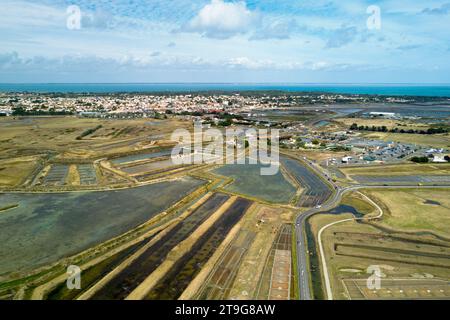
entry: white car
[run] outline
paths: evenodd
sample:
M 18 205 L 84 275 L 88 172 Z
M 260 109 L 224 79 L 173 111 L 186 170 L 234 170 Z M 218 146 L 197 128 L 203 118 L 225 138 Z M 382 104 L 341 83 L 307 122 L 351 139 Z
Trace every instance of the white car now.
M 323 206 L 319 205 L 318 205 L 314 208 L 319 209 Z

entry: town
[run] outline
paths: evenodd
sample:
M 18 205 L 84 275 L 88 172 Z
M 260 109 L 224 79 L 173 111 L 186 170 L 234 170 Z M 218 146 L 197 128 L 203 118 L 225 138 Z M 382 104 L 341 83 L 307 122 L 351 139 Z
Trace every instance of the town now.
M 0 261 L 0 298 L 9 299 L 264 299 L 317 299 L 335 297 L 339 299 L 399 297 L 408 289 L 414 297 L 449 297 L 450 293 L 439 278 L 448 276 L 447 264 L 439 254 L 425 270 L 417 260 L 429 252 L 414 243 L 425 243 L 447 251 L 445 222 L 420 215 L 422 210 L 443 217 L 448 207 L 450 128 L 449 98 L 439 98 L 266 91 L 242 92 L 139 93 L 96 94 L 88 93 L 0 93 L 0 222 L 5 225 L 0 236 L 0 255 L 12 257 Z M 397 268 L 386 271 L 391 279 L 400 279 L 398 286 L 368 292 L 362 284 L 371 260 L 380 263 L 386 259 Z M 74 291 L 67 288 L 65 267 L 79 266 L 82 286 Z M 322 230 L 340 219 L 342 213 L 349 223 L 335 227 L 324 235 L 332 247 L 320 248 Z M 335 265 L 323 283 L 320 262 Z M 410 221 L 406 211 L 421 222 L 418 233 Z M 61 218 L 71 223 L 55 223 L 51 229 L 44 226 Z M 7 220 L 17 214 L 37 219 Z M 394 228 L 399 235 L 394 239 L 389 228 Z M 395 252 L 403 253 L 400 261 Z

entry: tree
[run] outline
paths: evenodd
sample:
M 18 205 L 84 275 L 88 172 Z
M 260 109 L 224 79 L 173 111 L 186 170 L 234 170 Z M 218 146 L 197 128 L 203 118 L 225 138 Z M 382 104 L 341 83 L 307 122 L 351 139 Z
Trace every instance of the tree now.
M 413 157 L 410 159 L 412 162 L 419 163 L 428 163 L 429 161 L 428 157 Z
M 231 125 L 232 123 L 231 119 L 226 119 L 224 120 L 219 122 L 218 125 L 221 126 L 226 127 Z

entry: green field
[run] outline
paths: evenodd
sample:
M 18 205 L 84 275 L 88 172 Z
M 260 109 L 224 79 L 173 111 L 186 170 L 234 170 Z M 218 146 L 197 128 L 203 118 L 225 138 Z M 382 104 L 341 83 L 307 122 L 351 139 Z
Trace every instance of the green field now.
M 422 164 L 418 164 L 411 163 L 407 164 L 385 165 L 368 166 L 360 167 L 343 167 L 338 169 L 348 176 L 356 175 L 367 176 L 387 176 L 414 175 L 450 175 L 450 163 Z
M 380 201 L 386 207 L 388 211 L 385 217 L 383 218 L 382 223 L 396 230 L 413 231 L 427 231 L 450 238 L 450 189 L 425 189 L 421 190 L 415 189 L 389 189 L 387 190 L 371 190 L 369 194 Z
M 386 141 L 403 142 L 401 143 L 415 144 L 425 146 L 429 146 L 437 148 L 450 148 L 450 136 L 447 134 L 435 134 L 431 135 L 421 134 L 394 133 L 393 133 L 373 132 L 363 135 L 366 137 L 372 139 L 378 139 Z
M 367 222 L 348 221 L 325 228 L 322 238 L 334 299 L 377 299 L 432 298 L 441 299 L 450 297 L 450 287 L 438 281 L 438 279 L 450 280 L 450 232 L 449 228 L 450 210 L 448 196 L 450 190 L 440 189 L 388 189 L 384 190 L 375 189 L 364 192 L 383 209 L 384 215 L 380 220 Z M 349 213 L 333 214 L 326 212 L 313 216 L 310 220 L 311 229 L 317 240 L 318 230 L 329 223 L 353 217 Z M 379 290 L 367 290 L 364 284 L 368 277 L 367 268 L 374 265 L 380 267 L 384 275 L 382 282 L 384 287 Z M 345 196 L 341 204 L 353 205 L 366 213 L 373 211 L 373 207 L 356 193 Z M 312 270 L 322 270 L 321 261 L 313 260 Z M 315 282 L 321 277 L 316 275 Z

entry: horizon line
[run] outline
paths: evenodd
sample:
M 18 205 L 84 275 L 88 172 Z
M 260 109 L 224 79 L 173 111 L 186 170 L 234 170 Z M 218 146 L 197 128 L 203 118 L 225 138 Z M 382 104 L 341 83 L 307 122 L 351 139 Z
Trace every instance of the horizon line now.
M 140 84 L 147 85 L 393 85 L 391 86 L 400 85 L 426 86 L 433 85 L 450 86 L 450 83 L 428 82 L 421 83 L 415 82 L 344 82 L 340 83 L 328 82 L 0 82 L 0 85 L 60 85 L 64 84 L 73 85 L 81 84 L 86 85 L 94 85 L 98 84 L 107 85 L 136 85 Z

